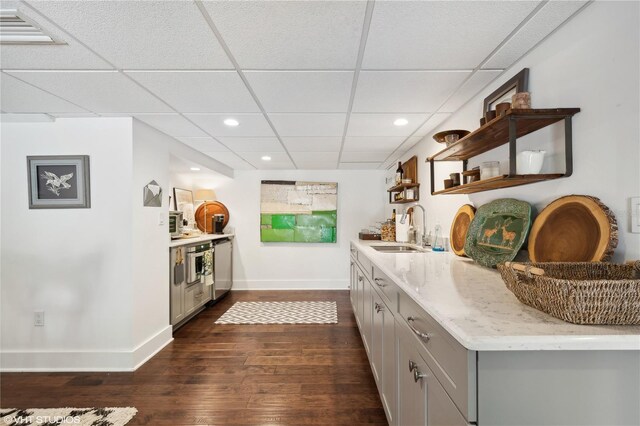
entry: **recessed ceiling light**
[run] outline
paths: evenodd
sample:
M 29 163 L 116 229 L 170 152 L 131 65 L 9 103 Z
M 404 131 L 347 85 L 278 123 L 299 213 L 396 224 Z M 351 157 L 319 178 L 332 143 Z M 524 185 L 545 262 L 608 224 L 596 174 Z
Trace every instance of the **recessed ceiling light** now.
M 234 127 L 239 125 L 239 123 L 237 120 L 230 118 L 224 120 L 224 124 L 228 126 Z
M 193 171 L 200 171 L 201 169 L 197 167 L 191 167 L 190 170 Z
M 271 157 L 269 156 L 265 156 L 267 155 L 263 156 L 260 158 L 264 161 L 270 161 L 271 159 Z
M 393 124 L 396 126 L 404 126 L 408 124 L 408 120 L 404 118 L 399 118 L 395 120 Z

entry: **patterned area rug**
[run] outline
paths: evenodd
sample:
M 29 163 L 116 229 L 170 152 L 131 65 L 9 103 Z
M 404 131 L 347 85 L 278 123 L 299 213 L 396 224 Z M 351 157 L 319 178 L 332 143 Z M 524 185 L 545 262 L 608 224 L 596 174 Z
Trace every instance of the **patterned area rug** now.
M 127 407 L 110 407 L 108 408 L 67 408 L 45 409 L 0 409 L 0 425 L 69 425 L 92 426 L 120 426 L 125 425 L 134 417 L 137 412 L 137 408 Z
M 219 324 L 333 324 L 338 323 L 336 301 L 329 301 L 325 302 L 237 302 L 214 323 Z

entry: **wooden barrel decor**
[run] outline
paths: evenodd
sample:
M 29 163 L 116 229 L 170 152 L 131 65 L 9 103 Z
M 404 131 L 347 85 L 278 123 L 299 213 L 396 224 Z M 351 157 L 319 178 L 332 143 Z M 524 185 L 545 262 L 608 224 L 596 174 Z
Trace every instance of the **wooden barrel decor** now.
M 534 222 L 529 238 L 528 250 L 531 261 L 536 262 L 575 262 L 606 261 L 610 260 L 618 243 L 618 226 L 613 212 L 597 198 L 589 196 L 571 195 L 557 199 L 544 208 Z
M 452 251 L 459 256 L 465 256 L 464 246 L 470 224 L 475 215 L 475 208 L 468 204 L 464 204 L 457 212 L 452 223 L 450 234 L 450 243 Z
M 215 214 L 224 214 L 225 216 L 223 224 L 223 228 L 226 226 L 229 220 L 229 212 L 225 205 L 217 201 L 207 201 L 202 204 L 196 209 L 195 218 L 198 229 L 203 232 L 209 233 L 213 233 L 213 228 L 212 219 Z M 205 228 L 205 222 L 206 224 L 206 231 Z M 205 211 L 206 213 L 206 219 L 205 216 Z

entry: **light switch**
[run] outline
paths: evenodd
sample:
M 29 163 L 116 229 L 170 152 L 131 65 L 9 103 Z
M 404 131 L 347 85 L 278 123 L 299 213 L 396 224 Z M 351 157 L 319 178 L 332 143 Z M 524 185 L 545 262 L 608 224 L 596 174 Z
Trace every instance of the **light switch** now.
M 631 233 L 640 233 L 640 197 L 632 197 L 630 200 L 630 205 L 631 227 Z
M 165 223 L 165 218 L 164 213 L 159 213 L 158 220 L 158 226 L 163 226 Z

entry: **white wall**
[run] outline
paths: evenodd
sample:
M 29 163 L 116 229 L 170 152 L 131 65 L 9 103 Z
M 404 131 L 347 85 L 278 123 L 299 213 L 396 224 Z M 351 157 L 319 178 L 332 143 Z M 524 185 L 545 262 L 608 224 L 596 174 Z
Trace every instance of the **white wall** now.
M 229 226 L 234 228 L 237 236 L 234 248 L 234 289 L 302 289 L 347 288 L 349 268 L 349 241 L 357 236 L 359 230 L 383 219 L 385 196 L 380 190 L 384 181 L 384 171 L 310 170 L 288 170 L 284 171 L 236 171 L 234 180 L 215 188 L 219 201 L 225 204 L 230 212 Z M 261 180 L 294 180 L 328 182 L 338 182 L 338 228 L 337 243 L 308 244 L 298 243 L 260 243 L 260 184 Z
M 168 217 L 170 189 L 169 184 L 169 147 L 175 140 L 140 121 L 133 119 L 133 190 L 131 196 L 133 212 L 132 243 L 133 268 L 132 285 L 134 293 L 133 328 L 133 340 L 136 351 L 135 365 L 138 365 L 169 341 L 172 335 L 169 316 L 169 277 L 168 273 L 169 251 L 167 247 L 168 237 Z M 162 207 L 144 207 L 143 202 L 143 187 L 154 179 L 163 189 Z M 164 221 L 160 225 L 160 215 Z
M 1 254 L 1 369 L 6 370 L 133 370 L 170 341 L 172 333 L 169 323 L 168 230 L 167 218 L 169 191 L 169 145 L 176 141 L 144 124 L 130 118 L 59 119 L 51 123 L 6 124 L 2 125 L 1 165 L 2 183 Z M 86 154 L 90 156 L 91 209 L 28 210 L 26 155 Z M 155 179 L 164 189 L 163 206 L 159 208 L 143 207 L 143 186 Z M 45 311 L 45 327 L 33 327 L 33 311 Z M 166 222 L 159 226 L 158 217 L 162 212 Z
M 536 48 L 405 155 L 403 161 L 416 154 L 420 162 L 421 202 L 428 210 L 427 224 L 431 230 L 439 222 L 447 235 L 456 211 L 462 204 L 471 203 L 477 207 L 495 199 L 512 197 L 530 202 L 538 212 L 557 197 L 573 194 L 597 196 L 616 213 L 620 231 L 620 239 L 614 260 L 640 259 L 640 234 L 629 233 L 628 197 L 640 196 L 640 119 L 639 96 L 640 6 L 638 2 L 595 2 Z M 444 147 L 431 139 L 432 134 L 445 129 L 477 129 L 481 115 L 483 98 L 524 67 L 530 68 L 529 87 L 534 108 L 580 107 L 582 111 L 573 118 L 573 131 L 574 175 L 568 178 L 468 195 L 430 195 L 429 165 L 423 163 L 425 159 Z M 564 171 L 564 146 L 563 125 L 559 124 L 518 141 L 518 150 L 531 149 L 545 149 L 556 154 L 546 159 L 547 163 L 543 171 Z M 504 146 L 469 161 L 470 168 L 484 161 L 499 160 L 505 172 L 508 161 L 508 148 Z M 436 189 L 440 189 L 448 173 L 461 171 L 460 163 L 438 163 L 436 167 Z
M 131 207 L 132 153 L 131 119 L 60 119 L 53 123 L 2 124 L 1 161 L 2 184 L 1 253 L 2 272 L 1 279 L 1 330 L 2 368 L 63 369 L 70 362 L 75 362 L 79 368 L 88 368 L 99 359 L 115 368 L 129 366 L 129 360 L 125 353 L 132 347 L 132 306 Z M 28 205 L 28 186 L 26 160 L 27 155 L 65 155 L 90 155 L 91 189 L 91 208 L 29 210 Z M 45 311 L 45 327 L 33 327 L 34 311 Z

